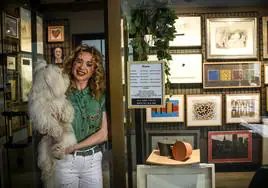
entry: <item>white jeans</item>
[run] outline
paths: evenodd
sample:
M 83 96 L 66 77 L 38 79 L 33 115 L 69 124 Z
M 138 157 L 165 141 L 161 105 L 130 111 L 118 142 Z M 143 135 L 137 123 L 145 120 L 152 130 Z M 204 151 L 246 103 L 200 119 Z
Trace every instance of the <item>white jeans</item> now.
M 65 188 L 103 188 L 102 164 L 102 152 L 98 152 L 88 156 L 71 155 L 67 155 L 63 160 L 58 160 L 56 164 L 55 177 L 55 182 L 61 186 L 58 187 Z

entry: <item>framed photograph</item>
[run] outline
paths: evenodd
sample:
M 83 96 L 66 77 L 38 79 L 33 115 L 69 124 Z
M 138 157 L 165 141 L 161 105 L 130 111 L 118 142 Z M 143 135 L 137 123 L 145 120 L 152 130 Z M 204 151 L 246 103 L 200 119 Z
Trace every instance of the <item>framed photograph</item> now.
M 64 26 L 48 26 L 48 42 L 64 42 Z
M 268 16 L 264 16 L 266 17 L 262 17 L 262 26 L 263 42 L 263 58 L 268 58 L 268 38 L 267 40 L 268 32 L 267 34 L 268 30 Z
M 206 36 L 207 38 L 207 59 L 229 59 L 252 58 L 257 58 L 257 17 L 248 17 L 246 18 L 209 18 L 206 20 L 207 32 Z
M 7 56 L 6 58 L 7 66 L 7 70 L 16 70 L 16 63 L 17 65 L 16 61 L 16 57 L 14 56 Z
M 43 18 L 39 16 L 36 16 L 36 26 L 37 42 L 37 54 L 44 54 L 43 38 Z
M 261 62 L 255 61 L 251 62 L 216 62 L 204 63 L 203 66 L 203 88 L 209 89 L 210 88 L 252 88 L 261 87 Z
M 64 52 L 62 47 L 58 46 L 57 46 L 51 49 L 51 63 L 54 64 L 63 64 L 64 60 Z
M 186 104 L 187 114 L 187 125 L 188 127 L 193 126 L 221 126 L 222 124 L 222 95 L 220 94 L 206 94 L 204 95 L 187 95 L 186 101 L 187 105 Z
M 21 30 L 21 35 L 20 39 L 21 45 L 21 51 L 26 52 L 32 52 L 32 40 L 31 23 L 31 11 L 23 8 L 21 6 L 20 10 L 21 26 L 20 32 Z
M 247 94 L 249 93 L 244 93 L 242 94 L 226 94 L 226 123 L 240 123 L 245 121 L 248 123 L 259 123 L 260 121 L 260 94 L 258 93 L 253 93 Z
M 219 163 L 236 162 L 240 163 L 241 162 L 252 162 L 252 133 L 246 130 L 242 130 L 240 131 L 212 131 L 208 132 L 208 162 L 211 163 Z
M 4 21 L 3 27 L 4 31 L 4 35 L 5 37 L 9 37 L 17 39 L 19 38 L 19 19 L 10 15 L 6 13 L 3 13 Z
M 20 71 L 21 69 L 21 95 L 23 103 L 28 101 L 28 97 L 27 96 L 31 88 L 32 84 L 32 58 L 26 57 L 21 57 L 21 63 L 20 61 L 21 66 Z
M 191 17 L 179 17 L 175 20 L 175 24 L 176 31 L 174 40 L 169 43 L 169 46 L 180 47 L 188 47 L 201 46 L 201 17 L 199 16 L 193 16 Z
M 200 131 L 198 130 L 146 130 L 146 153 L 148 157 L 153 150 L 158 148 L 158 141 L 168 141 L 169 143 L 176 142 L 176 140 L 184 141 L 189 143 L 192 145 L 193 149 L 199 149 Z
M 264 84 L 268 84 L 268 64 L 264 64 Z
M 156 108 L 147 108 L 146 111 L 146 120 L 148 123 L 167 122 L 183 122 L 184 120 L 184 95 L 175 95 L 169 96 L 171 95 L 166 95 L 165 98 L 165 105 L 164 107 Z

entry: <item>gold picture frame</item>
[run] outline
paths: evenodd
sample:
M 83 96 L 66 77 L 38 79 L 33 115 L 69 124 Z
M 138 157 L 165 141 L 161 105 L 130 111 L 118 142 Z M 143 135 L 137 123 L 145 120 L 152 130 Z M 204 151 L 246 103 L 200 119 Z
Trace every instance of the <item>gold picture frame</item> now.
M 64 42 L 64 26 L 60 25 L 62 26 L 48 26 L 48 42 Z

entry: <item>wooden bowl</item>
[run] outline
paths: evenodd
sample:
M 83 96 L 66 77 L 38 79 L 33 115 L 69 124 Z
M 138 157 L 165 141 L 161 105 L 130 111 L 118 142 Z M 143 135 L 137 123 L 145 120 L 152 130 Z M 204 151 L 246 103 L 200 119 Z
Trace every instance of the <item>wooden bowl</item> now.
M 192 152 L 192 148 L 191 144 L 186 142 L 180 141 L 175 141 L 177 142 L 173 145 L 172 150 L 173 159 L 180 161 L 184 161 L 188 159 L 191 156 Z

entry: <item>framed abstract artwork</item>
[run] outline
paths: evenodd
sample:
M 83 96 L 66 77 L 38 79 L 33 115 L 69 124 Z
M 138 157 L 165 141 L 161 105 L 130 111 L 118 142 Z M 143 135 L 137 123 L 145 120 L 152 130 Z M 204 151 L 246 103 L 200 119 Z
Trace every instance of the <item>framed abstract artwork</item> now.
M 264 16 L 266 17 L 262 17 L 262 26 L 263 42 L 263 58 L 268 58 L 268 35 L 267 31 L 268 33 L 268 16 Z
M 169 96 L 171 95 L 166 95 L 165 98 L 165 105 L 164 107 L 156 108 L 147 108 L 146 111 L 146 120 L 148 123 L 165 122 L 183 122 L 184 120 L 184 95 L 175 95 Z
M 230 59 L 253 58 L 257 58 L 257 17 L 247 17 L 245 18 L 207 18 L 206 23 L 207 29 L 206 33 L 207 41 L 207 59 Z
M 208 162 L 211 163 L 217 163 L 238 162 L 236 163 L 245 162 L 252 162 L 252 135 L 250 131 L 246 130 L 242 130 L 240 131 L 212 131 L 208 132 Z
M 20 39 L 21 45 L 21 51 L 26 52 L 32 52 L 32 43 L 31 20 L 31 11 L 23 8 L 21 6 L 20 10 L 21 26 L 20 32 L 21 30 L 21 35 Z
M 21 97 L 23 102 L 27 102 L 28 101 L 28 97 L 27 96 L 31 88 L 32 84 L 32 58 L 26 57 L 21 57 L 21 63 L 20 61 L 21 68 L 20 66 L 21 74 Z
M 221 126 L 222 124 L 222 95 L 220 94 L 206 94 L 204 95 L 187 95 L 186 97 L 187 121 L 186 125 L 189 127 L 195 126 Z
M 64 42 L 64 26 L 48 26 L 48 42 Z
M 196 16 L 182 17 L 179 16 L 175 21 L 175 23 L 174 25 L 176 29 L 175 38 L 169 44 L 169 46 L 173 47 L 188 47 L 201 46 L 201 18 L 200 16 Z
M 203 66 L 203 88 L 208 88 L 206 89 L 213 88 L 247 88 L 260 87 L 261 85 L 261 62 L 257 61 L 252 61 L 254 62 L 214 62 L 204 63 Z
M 243 122 L 252 123 L 259 123 L 260 121 L 260 94 L 258 93 L 245 93 L 241 94 L 226 94 L 226 123 L 239 123 Z
M 19 38 L 19 19 L 8 14 L 4 13 L 3 12 L 4 21 L 3 28 L 4 32 L 4 36 L 7 37 L 9 37 L 17 39 Z
M 149 155 L 152 151 L 153 150 L 158 148 L 158 142 L 161 141 L 168 141 L 168 143 L 175 143 L 177 139 L 178 140 L 183 141 L 191 144 L 194 149 L 199 149 L 200 131 L 198 130 L 155 130 L 146 130 L 146 153 L 148 157 Z
M 43 38 L 43 18 L 39 16 L 36 16 L 36 26 L 37 42 L 37 54 L 44 54 Z

